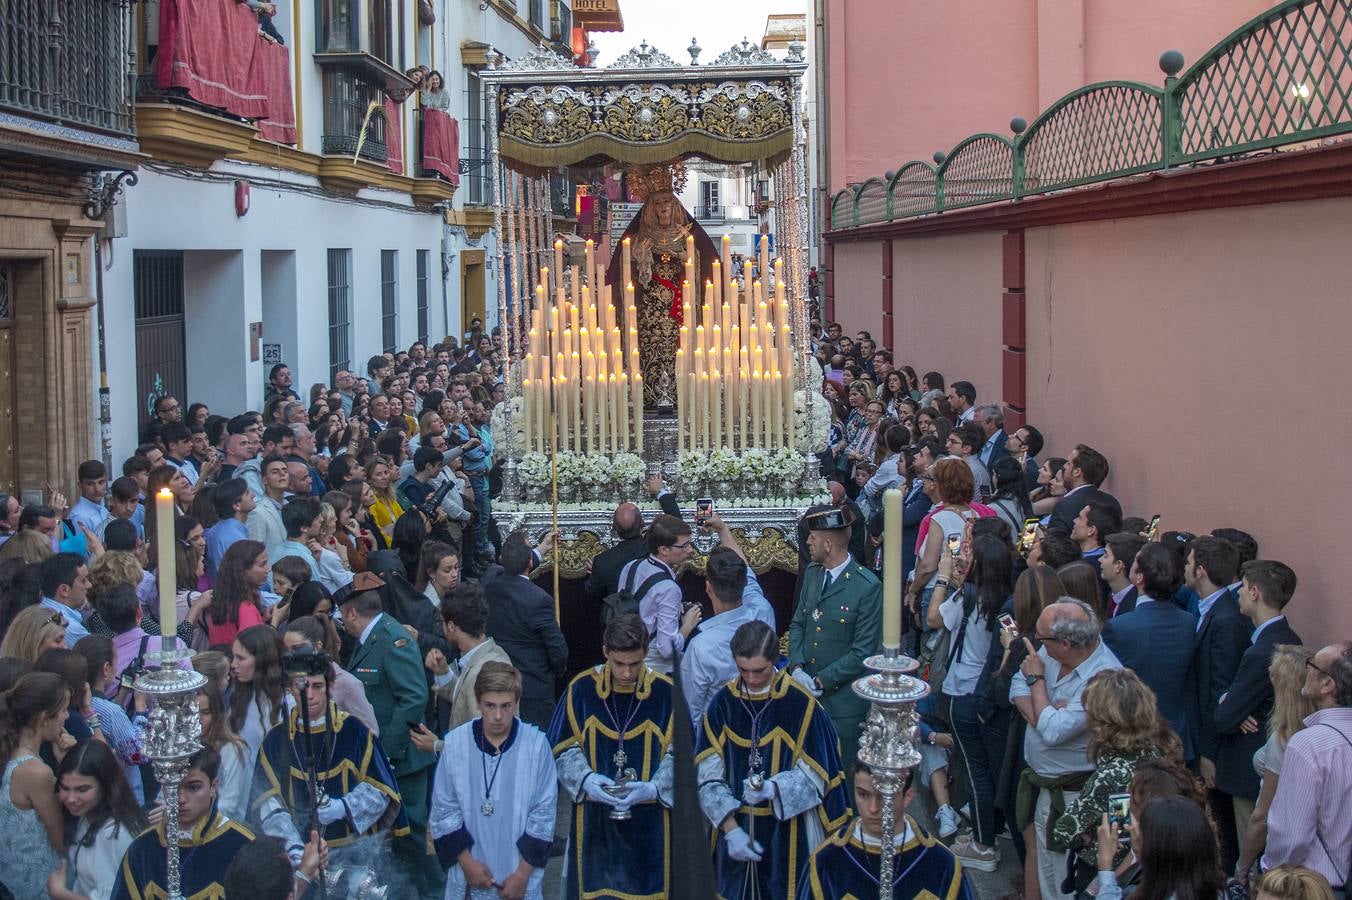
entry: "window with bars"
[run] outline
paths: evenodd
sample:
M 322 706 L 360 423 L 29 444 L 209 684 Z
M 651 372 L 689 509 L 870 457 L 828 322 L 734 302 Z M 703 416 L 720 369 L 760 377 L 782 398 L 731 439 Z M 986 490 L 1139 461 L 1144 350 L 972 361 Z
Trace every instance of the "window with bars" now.
M 397 336 L 397 266 L 398 250 L 381 250 L 381 296 L 382 300 L 381 323 L 382 342 L 384 352 L 392 353 L 396 352 Z
M 417 312 L 417 340 L 425 344 L 428 342 L 429 268 L 430 251 L 426 250 L 416 250 L 416 290 Z
M 350 249 L 329 249 L 327 253 L 329 328 L 330 384 L 339 371 L 351 369 L 351 300 L 352 262 Z

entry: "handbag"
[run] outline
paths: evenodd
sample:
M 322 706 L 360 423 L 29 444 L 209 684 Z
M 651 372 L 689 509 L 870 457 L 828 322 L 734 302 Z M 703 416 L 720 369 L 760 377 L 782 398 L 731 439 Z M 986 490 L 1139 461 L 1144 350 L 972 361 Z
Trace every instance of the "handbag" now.
M 964 584 L 961 589 L 963 596 L 963 616 L 956 635 L 946 627 L 929 632 L 923 639 L 920 654 L 922 677 L 934 692 L 940 691 L 949 669 L 961 651 L 969 618 L 975 605 L 975 593 L 969 584 Z

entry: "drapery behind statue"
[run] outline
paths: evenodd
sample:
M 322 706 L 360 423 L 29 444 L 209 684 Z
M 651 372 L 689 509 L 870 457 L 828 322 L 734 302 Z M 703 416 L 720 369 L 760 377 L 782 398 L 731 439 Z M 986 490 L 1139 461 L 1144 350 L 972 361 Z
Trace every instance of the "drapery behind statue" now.
M 645 409 L 673 407 L 676 394 L 675 362 L 684 301 L 697 308 L 703 283 L 710 278 L 718 251 L 710 237 L 675 196 L 685 182 L 684 166 L 677 164 L 632 166 L 628 174 L 630 192 L 644 203 L 622 236 L 631 240 L 631 272 L 622 273 L 621 243 L 614 246 L 606 275 L 619 321 L 627 319 L 623 289 L 628 280 L 635 285 L 637 326 L 643 379 Z M 683 288 L 686 236 L 694 236 L 699 284 L 692 286 L 690 297 L 684 296 Z M 692 333 L 696 321 L 689 322 Z

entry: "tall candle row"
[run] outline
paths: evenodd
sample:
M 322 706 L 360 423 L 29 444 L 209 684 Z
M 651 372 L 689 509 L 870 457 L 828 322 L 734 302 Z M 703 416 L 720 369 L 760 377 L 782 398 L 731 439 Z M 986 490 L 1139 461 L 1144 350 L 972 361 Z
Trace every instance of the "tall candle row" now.
M 572 266 L 565 288 L 562 241 L 555 242 L 555 272 L 553 297 L 549 297 L 549 269 L 542 269 L 531 314 L 523 384 L 523 413 L 527 448 L 544 453 L 551 445 L 550 408 L 558 411 L 558 449 L 581 453 L 611 453 L 640 451 L 643 445 L 642 380 L 636 328 L 630 327 L 624 335 L 608 297 L 603 265 L 597 260 L 592 240 L 586 241 L 583 267 Z M 632 316 L 633 286 L 628 284 L 625 294 Z
M 679 450 L 710 451 L 724 447 L 741 450 L 757 447 L 772 450 L 793 444 L 793 377 L 791 337 L 781 259 L 774 260 L 774 292 L 762 281 L 752 277 L 751 262 L 745 262 L 740 286 L 731 262 L 730 236 L 723 236 L 719 259 L 712 263 L 712 278 L 699 285 L 692 237 L 687 238 L 682 310 L 683 316 L 676 361 Z M 762 240 L 761 276 L 770 277 L 769 257 Z

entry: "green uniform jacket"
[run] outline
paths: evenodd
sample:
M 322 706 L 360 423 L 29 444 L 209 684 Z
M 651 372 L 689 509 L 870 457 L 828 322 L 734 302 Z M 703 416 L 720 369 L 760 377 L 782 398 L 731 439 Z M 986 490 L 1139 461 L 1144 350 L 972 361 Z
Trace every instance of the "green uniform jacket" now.
M 870 705 L 851 690 L 853 682 L 865 673 L 864 660 L 878 651 L 881 633 L 881 583 L 875 575 L 851 559 L 843 572 L 823 595 L 824 568 L 815 563 L 808 565 L 799 583 L 799 596 L 789 628 L 788 668 L 802 665 L 807 672 L 820 680 L 823 690 L 820 701 L 829 713 L 841 739 L 842 759 L 847 768 L 855 755 L 861 723 Z
M 382 614 L 366 639 L 352 654 L 348 668 L 363 684 L 367 699 L 373 707 L 380 731 L 380 740 L 397 778 L 417 772 L 434 764 L 437 756 L 419 750 L 411 743 L 409 729 L 415 723 L 423 723 L 428 696 L 426 678 L 417 643 L 397 621 L 388 614 Z

